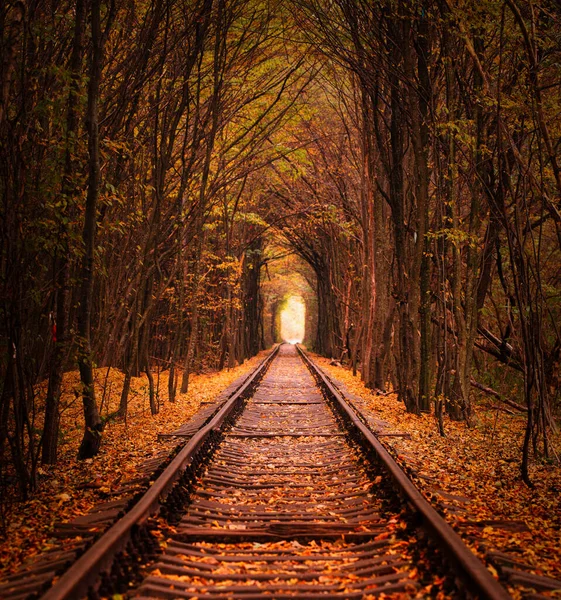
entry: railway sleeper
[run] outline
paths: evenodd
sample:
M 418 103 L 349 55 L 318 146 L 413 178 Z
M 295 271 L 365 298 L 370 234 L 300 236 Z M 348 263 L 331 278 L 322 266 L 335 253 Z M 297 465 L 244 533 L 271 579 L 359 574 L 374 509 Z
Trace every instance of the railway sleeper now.
M 249 377 L 202 428 L 194 434 L 131 511 L 123 517 L 109 537 L 103 536 L 61 580 L 61 584 L 45 595 L 45 600 L 82 597 L 87 584 L 91 600 L 118 593 L 137 598 L 318 598 L 366 598 L 395 593 L 415 596 L 421 587 L 428 595 L 439 593 L 501 600 L 509 597 L 478 560 L 430 507 L 372 434 L 365 421 L 340 397 L 332 384 L 304 357 L 304 365 L 292 346 L 283 346 L 261 366 L 255 378 Z M 268 514 L 277 497 L 288 503 L 324 505 L 308 520 L 300 509 Z M 235 515 L 202 509 L 199 502 L 217 499 L 241 508 Z M 94 570 L 102 572 L 101 583 L 85 572 L 88 558 L 98 547 Z M 316 472 L 297 471 L 278 477 L 275 471 L 285 471 L 304 464 Z M 331 476 L 335 465 L 348 470 L 348 476 Z M 112 558 L 102 548 L 115 548 L 124 544 Z M 347 506 L 349 500 L 366 504 L 357 508 Z M 214 461 L 220 461 L 219 476 L 213 469 Z M 263 401 L 268 398 L 271 404 L 264 411 Z M 227 470 L 230 459 L 236 468 Z M 271 468 L 271 473 L 254 473 Z

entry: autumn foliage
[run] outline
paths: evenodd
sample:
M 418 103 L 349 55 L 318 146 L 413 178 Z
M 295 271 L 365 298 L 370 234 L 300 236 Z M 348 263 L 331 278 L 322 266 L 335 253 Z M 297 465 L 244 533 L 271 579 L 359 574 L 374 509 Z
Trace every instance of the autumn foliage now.
M 517 417 L 515 431 L 504 440 L 515 448 L 516 470 L 527 486 L 540 486 L 547 466 L 558 463 L 561 279 L 560 10 L 554 0 L 422 0 L 168 0 L 124 2 L 119 0 L 9 1 L 0 8 L 0 485 L 24 500 L 34 496 L 51 466 L 68 459 L 66 439 L 73 438 L 72 454 L 88 460 L 104 450 L 103 438 L 115 423 L 124 428 L 136 409 L 137 378 L 144 377 L 147 423 L 189 393 L 195 375 L 238 366 L 278 339 L 280 311 L 292 295 L 306 303 L 306 343 L 358 374 L 368 389 L 386 392 L 396 412 L 415 416 L 440 436 L 481 426 L 475 390 Z M 71 410 L 64 390 L 79 371 Z

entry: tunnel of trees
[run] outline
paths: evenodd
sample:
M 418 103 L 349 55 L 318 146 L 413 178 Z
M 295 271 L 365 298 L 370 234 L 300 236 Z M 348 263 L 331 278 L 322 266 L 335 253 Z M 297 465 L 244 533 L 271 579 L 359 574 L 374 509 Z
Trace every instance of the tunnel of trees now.
M 393 389 L 410 412 L 445 412 L 469 426 L 474 418 L 473 387 L 485 388 L 527 415 L 526 437 L 521 452 L 521 474 L 530 485 L 528 466 L 532 458 L 551 455 L 549 439 L 559 412 L 559 367 L 561 347 L 561 10 L 556 0 L 331 0 L 156 0 L 149 2 L 114 0 L 9 0 L 0 6 L 0 478 L 16 477 L 23 497 L 34 488 L 38 465 L 56 463 L 62 378 L 66 371 L 80 369 L 85 432 L 78 457 L 93 457 L 102 442 L 103 423 L 93 385 L 96 368 L 111 367 L 125 372 L 118 417 L 126 417 L 130 379 L 157 367 L 169 370 L 168 402 L 187 390 L 191 373 L 234 366 L 278 340 L 278 313 L 290 295 L 302 297 L 306 307 L 306 345 L 353 368 L 370 388 Z M 158 411 L 151 385 L 151 408 Z

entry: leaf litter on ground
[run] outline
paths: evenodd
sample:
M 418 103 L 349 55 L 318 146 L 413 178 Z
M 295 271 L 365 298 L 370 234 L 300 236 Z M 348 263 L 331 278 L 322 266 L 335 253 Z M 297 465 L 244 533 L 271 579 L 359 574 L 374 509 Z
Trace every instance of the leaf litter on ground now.
M 445 416 L 445 438 L 439 435 L 435 417 L 431 414 L 414 415 L 407 412 L 395 393 L 381 395 L 365 387 L 359 376 L 353 376 L 351 370 L 314 355 L 315 360 L 328 375 L 345 386 L 349 392 L 363 399 L 372 416 L 388 424 L 388 431 L 406 433 L 409 437 L 379 437 L 381 441 L 401 463 L 413 468 L 421 477 L 413 475 L 416 484 L 431 502 L 439 503 L 434 487 L 450 495 L 470 499 L 465 505 L 467 516 L 460 516 L 450 511 L 441 511 L 473 550 L 483 558 L 489 551 L 500 551 L 513 555 L 519 561 L 532 566 L 535 574 L 561 579 L 561 468 L 558 463 L 534 460 L 531 469 L 531 476 L 536 489 L 529 489 L 520 478 L 521 451 L 525 427 L 525 415 L 508 413 L 495 406 L 496 400 L 480 395 L 476 403 L 476 424 L 470 428 Z M 551 444 L 558 457 L 561 453 L 561 433 L 552 435 Z M 520 597 L 520 591 L 511 589 L 514 597 Z M 558 597 L 559 592 L 553 592 L 551 597 Z
M 263 352 L 241 365 L 219 372 L 195 374 L 190 377 L 188 394 L 177 393 L 175 403 L 168 402 L 168 371 L 153 374 L 159 389 L 160 412 L 153 417 L 150 412 L 147 376 L 132 378 L 127 419 L 107 418 L 101 449 L 95 458 L 78 461 L 76 456 L 83 432 L 83 420 L 79 374 L 76 370 L 65 374 L 61 399 L 61 417 L 58 461 L 55 466 L 42 466 L 38 468 L 38 489 L 28 501 L 11 503 L 6 519 L 6 537 L 0 541 L 0 580 L 17 570 L 20 565 L 42 552 L 55 547 L 64 548 L 65 541 L 53 538 L 53 530 L 56 522 L 68 522 L 86 513 L 119 486 L 120 482 L 134 477 L 140 466 L 167 446 L 170 452 L 177 442 L 158 440 L 158 433 L 169 433 L 190 420 L 204 402 L 211 402 L 227 387 L 239 377 L 254 368 L 268 352 Z M 95 372 L 96 396 L 102 405 L 101 415 L 106 418 L 117 411 L 124 379 L 123 373 L 117 369 L 97 368 Z M 41 389 L 37 392 L 44 395 L 47 389 Z

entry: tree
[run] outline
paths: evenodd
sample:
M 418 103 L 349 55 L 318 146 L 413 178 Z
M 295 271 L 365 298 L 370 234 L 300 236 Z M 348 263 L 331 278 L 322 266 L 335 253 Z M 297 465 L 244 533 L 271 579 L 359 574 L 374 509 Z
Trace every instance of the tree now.
M 91 27 L 91 50 L 89 71 L 88 102 L 86 117 L 86 126 L 88 134 L 89 170 L 83 232 L 84 253 L 81 274 L 80 304 L 78 313 L 79 355 L 78 363 L 81 377 L 85 427 L 84 434 L 78 453 L 79 458 L 83 459 L 93 457 L 99 450 L 103 426 L 95 397 L 93 370 L 93 358 L 91 348 L 91 317 L 94 274 L 94 253 L 97 224 L 97 210 L 100 191 L 99 120 L 99 100 L 105 42 L 114 17 L 115 5 L 111 3 L 104 32 L 102 31 L 101 12 L 101 0 L 92 0 L 90 9 Z

